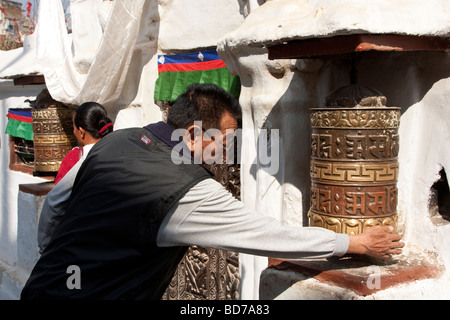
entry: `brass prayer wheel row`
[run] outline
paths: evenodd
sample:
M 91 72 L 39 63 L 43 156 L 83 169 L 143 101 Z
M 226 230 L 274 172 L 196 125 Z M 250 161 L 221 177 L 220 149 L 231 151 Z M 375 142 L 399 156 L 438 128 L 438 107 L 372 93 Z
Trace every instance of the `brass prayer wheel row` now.
M 326 108 L 311 108 L 311 163 L 310 167 L 311 185 L 309 220 L 310 226 L 322 227 L 340 233 L 357 234 L 374 225 L 387 225 L 397 227 L 397 191 L 399 138 L 398 131 L 400 116 L 400 108 L 385 106 L 386 98 L 375 90 L 357 86 L 350 86 L 336 90 L 326 98 Z

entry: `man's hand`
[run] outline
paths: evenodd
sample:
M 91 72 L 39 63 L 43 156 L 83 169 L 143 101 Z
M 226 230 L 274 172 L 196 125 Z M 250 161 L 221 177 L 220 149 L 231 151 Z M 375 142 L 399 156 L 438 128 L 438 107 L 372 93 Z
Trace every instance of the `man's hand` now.
M 354 254 L 363 254 L 378 258 L 386 259 L 390 258 L 392 254 L 399 254 L 403 251 L 401 249 L 404 245 L 404 243 L 399 241 L 402 237 L 397 234 L 393 234 L 393 227 L 383 226 L 376 226 L 368 229 L 363 233 L 358 235 L 350 236 L 350 245 L 347 253 Z

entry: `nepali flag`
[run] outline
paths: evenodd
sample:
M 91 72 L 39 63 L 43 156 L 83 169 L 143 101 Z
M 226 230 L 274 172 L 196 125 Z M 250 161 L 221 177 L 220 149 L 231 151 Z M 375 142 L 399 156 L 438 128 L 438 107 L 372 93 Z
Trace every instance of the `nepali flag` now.
M 19 137 L 28 140 L 33 140 L 32 115 L 31 110 L 21 109 L 9 109 L 7 114 L 8 122 L 6 127 L 6 131 L 5 133 L 15 137 Z
M 224 62 L 220 57 L 215 49 L 209 50 L 174 54 L 158 55 L 158 71 L 159 75 L 155 85 L 154 99 L 164 101 L 174 101 L 181 93 L 185 92 L 186 87 L 193 83 L 212 83 L 221 87 L 238 98 L 240 91 L 240 82 L 239 77 L 231 75 Z

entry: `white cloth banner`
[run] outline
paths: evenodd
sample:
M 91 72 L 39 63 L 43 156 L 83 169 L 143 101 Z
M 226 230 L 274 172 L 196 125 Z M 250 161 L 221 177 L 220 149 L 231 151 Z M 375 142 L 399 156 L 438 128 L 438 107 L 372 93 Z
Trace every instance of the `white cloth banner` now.
M 37 56 L 45 77 L 47 88 L 54 99 L 67 104 L 79 104 L 89 101 L 94 101 L 105 105 L 113 103 L 120 96 L 134 49 L 134 45 L 138 34 L 143 6 L 146 0 L 115 0 L 108 19 L 104 32 L 102 32 L 98 10 L 103 1 L 81 0 L 71 0 L 74 34 L 68 34 L 62 5 L 60 1 L 48 0 L 41 0 L 39 8 L 39 19 L 37 29 Z

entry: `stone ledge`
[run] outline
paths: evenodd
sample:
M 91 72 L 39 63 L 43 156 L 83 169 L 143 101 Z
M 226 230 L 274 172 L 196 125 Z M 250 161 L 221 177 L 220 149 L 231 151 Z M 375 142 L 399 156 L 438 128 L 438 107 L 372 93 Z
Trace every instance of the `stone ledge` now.
M 19 191 L 37 196 L 44 196 L 48 194 L 52 189 L 55 185 L 54 182 L 42 182 L 42 183 L 22 184 L 19 185 Z
M 437 279 L 445 272 L 444 267 L 434 259 L 419 255 L 403 255 L 395 259 L 384 263 L 359 256 L 346 256 L 342 258 L 331 259 L 288 261 L 276 259 L 269 259 L 269 267 L 261 274 L 261 287 L 267 290 L 275 290 L 277 295 L 292 286 L 306 281 L 312 279 L 319 283 L 334 287 L 345 299 L 347 295 L 356 298 L 363 298 L 384 290 L 426 279 Z M 278 286 L 274 281 L 279 282 Z M 374 280 L 374 276 L 379 278 Z

